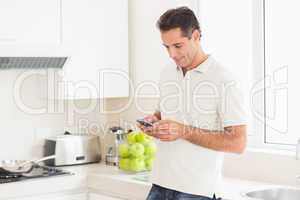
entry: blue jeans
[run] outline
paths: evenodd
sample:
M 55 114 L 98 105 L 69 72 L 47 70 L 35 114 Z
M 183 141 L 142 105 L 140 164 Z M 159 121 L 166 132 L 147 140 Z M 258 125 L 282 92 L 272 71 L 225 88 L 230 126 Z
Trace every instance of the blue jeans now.
M 165 188 L 158 185 L 153 184 L 151 189 L 148 195 L 147 200 L 221 200 L 221 198 L 216 199 L 215 194 L 213 198 L 197 195 L 189 194 Z

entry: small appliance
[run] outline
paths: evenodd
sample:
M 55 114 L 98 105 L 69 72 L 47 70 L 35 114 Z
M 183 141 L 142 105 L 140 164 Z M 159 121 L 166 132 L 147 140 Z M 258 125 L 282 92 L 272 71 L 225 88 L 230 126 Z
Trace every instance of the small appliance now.
M 78 135 L 72 134 L 68 132 L 63 133 L 65 134 L 54 137 L 46 139 L 44 149 L 44 156 L 55 155 L 55 159 L 45 161 L 46 166 L 65 166 L 83 164 L 100 162 L 101 158 L 101 153 L 99 137 L 95 135 Z

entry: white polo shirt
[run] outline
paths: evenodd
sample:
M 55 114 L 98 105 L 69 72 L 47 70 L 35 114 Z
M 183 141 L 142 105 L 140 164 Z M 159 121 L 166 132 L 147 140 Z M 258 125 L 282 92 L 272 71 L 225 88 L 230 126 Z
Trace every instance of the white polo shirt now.
M 159 109 L 162 119 L 171 119 L 189 125 L 200 128 L 211 130 L 224 130 L 224 127 L 229 126 L 246 124 L 246 116 L 241 93 L 230 73 L 224 68 L 210 55 L 207 59 L 196 68 L 187 72 L 185 76 L 183 76 L 182 70 L 174 64 L 165 68 L 161 73 L 160 88 L 160 98 Z M 193 144 L 188 141 L 181 139 L 175 141 L 169 142 L 158 141 L 158 150 L 151 175 L 151 179 L 152 183 L 168 188 L 187 193 L 212 197 L 215 192 L 218 196 L 218 189 L 221 178 L 221 174 L 223 158 L 223 153 Z

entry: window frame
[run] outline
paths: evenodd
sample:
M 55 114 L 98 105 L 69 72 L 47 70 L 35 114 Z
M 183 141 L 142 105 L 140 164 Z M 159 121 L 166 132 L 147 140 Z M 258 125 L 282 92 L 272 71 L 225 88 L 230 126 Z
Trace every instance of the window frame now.
M 253 128 L 254 134 L 248 136 L 248 141 L 249 147 L 262 149 L 279 150 L 295 151 L 295 145 L 291 144 L 276 143 L 272 143 L 267 141 L 267 127 L 266 118 L 267 120 L 266 111 L 267 102 L 266 95 L 267 78 L 266 54 L 266 31 L 265 26 L 266 22 L 265 9 L 265 0 L 259 1 L 252 1 L 253 9 L 252 7 L 253 21 L 252 27 L 253 29 L 253 66 L 258 66 L 253 68 L 255 71 L 254 76 L 254 80 L 263 80 L 263 95 L 259 102 L 263 105 L 259 105 L 259 107 L 263 107 L 263 122 L 258 122 L 253 113 L 252 112 Z

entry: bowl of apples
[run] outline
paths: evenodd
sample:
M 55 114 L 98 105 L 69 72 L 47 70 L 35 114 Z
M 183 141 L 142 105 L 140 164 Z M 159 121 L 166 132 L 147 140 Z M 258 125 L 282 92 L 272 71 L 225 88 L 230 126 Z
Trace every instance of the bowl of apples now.
M 151 171 L 155 157 L 155 154 L 157 150 L 157 147 L 152 137 L 148 135 L 143 132 L 130 132 L 127 136 L 126 141 L 123 143 L 119 145 L 118 149 L 119 161 L 118 165 L 121 170 L 128 172 L 132 172 L 134 173 L 147 171 Z

